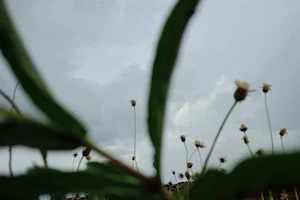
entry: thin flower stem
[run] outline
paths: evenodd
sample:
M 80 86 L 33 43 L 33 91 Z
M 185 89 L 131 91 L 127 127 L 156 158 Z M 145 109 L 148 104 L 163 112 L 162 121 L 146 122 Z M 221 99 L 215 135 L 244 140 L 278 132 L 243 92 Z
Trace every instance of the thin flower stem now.
M 157 180 L 143 175 L 129 167 L 124 164 L 103 150 L 94 145 L 90 143 L 87 143 L 87 145 L 84 145 L 89 147 L 109 160 L 110 160 L 110 164 L 111 164 L 120 168 L 129 174 L 139 179 L 145 183 L 150 187 L 156 186 L 156 190 L 161 194 L 162 199 L 166 200 L 170 200 L 172 199 L 170 195 L 164 191 L 164 190 L 161 186 L 160 182 L 157 182 Z
M 17 88 L 19 84 L 19 81 L 18 81 L 14 89 L 14 91 L 12 99 L 11 100 L 7 94 L 5 94 L 0 88 L 0 93 L 11 105 L 11 111 L 12 113 L 14 109 L 15 110 L 17 114 L 21 116 L 21 113 L 17 106 L 16 106 L 14 102 Z M 12 146 L 9 146 L 9 169 L 10 177 L 13 177 L 12 164 Z
M 283 153 L 285 156 L 285 150 L 283 142 L 282 136 L 280 136 L 282 148 Z
M 190 155 L 190 156 L 189 160 L 190 162 L 193 155 L 197 150 L 199 148 L 196 148 L 194 152 Z
M 177 179 L 174 173 L 173 177 L 174 176 L 176 183 L 177 185 L 178 183 Z
M 187 168 L 187 172 L 188 170 L 187 164 L 188 162 L 188 151 L 185 141 L 184 144 L 186 151 L 186 163 L 185 164 Z
M 137 171 L 139 171 L 138 168 L 137 160 L 135 159 L 137 159 L 136 154 L 136 133 L 137 135 L 136 130 L 136 111 L 135 106 L 133 106 L 134 110 L 134 154 L 136 167 Z
M 192 173 L 193 176 L 194 174 L 194 173 L 191 167 L 190 169 Z
M 12 162 L 12 146 L 9 146 L 9 169 L 10 177 L 13 177 Z
M 250 148 L 249 144 L 247 144 L 251 157 L 253 157 L 254 156 Z
M 73 158 L 72 171 L 73 172 L 74 171 L 74 167 L 75 155 Z
M 223 121 L 221 125 L 213 142 L 213 144 L 204 163 L 204 166 L 202 170 L 202 173 L 205 173 L 209 159 L 210 158 L 215 145 L 216 145 L 217 140 L 220 135 L 221 132 L 229 116 L 233 110 L 236 105 L 238 101 L 235 101 L 233 105 L 232 105 L 230 109 L 226 115 L 226 116 Z
M 269 128 L 271 140 L 272 146 L 272 155 L 274 155 L 274 147 L 273 136 L 271 126 L 270 118 L 267 104 L 267 95 L 265 92 L 265 105 L 267 116 Z
M 82 161 L 84 157 L 83 155 L 80 160 L 77 168 L 77 172 L 78 172 Z
M 22 115 L 19 109 L 12 99 L 11 100 L 7 94 L 5 94 L 0 88 L 0 93 L 11 105 L 18 115 L 22 116 Z
M 218 171 L 220 168 L 222 163 L 220 161 L 220 163 L 218 167 Z
M 203 168 L 202 160 L 201 155 L 199 148 L 197 148 L 200 161 L 201 168 Z
M 136 159 L 135 160 L 136 168 L 139 173 L 138 165 Z
M 254 156 L 252 152 L 249 144 L 247 144 L 251 157 L 253 158 Z M 247 137 L 245 130 L 244 132 L 245 136 Z

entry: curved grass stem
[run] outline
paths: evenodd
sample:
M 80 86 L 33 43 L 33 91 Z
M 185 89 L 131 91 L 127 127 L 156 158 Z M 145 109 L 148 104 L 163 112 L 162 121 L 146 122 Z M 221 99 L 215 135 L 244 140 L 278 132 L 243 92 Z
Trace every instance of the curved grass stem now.
M 189 161 L 190 162 L 193 155 L 197 150 L 199 148 L 196 148 L 190 156 Z
M 267 116 L 269 128 L 271 140 L 272 148 L 272 155 L 274 155 L 274 144 L 272 131 L 270 119 L 268 108 L 267 103 L 267 95 L 265 92 L 265 105 Z
M 202 173 L 205 173 L 208 163 L 209 159 L 210 158 L 217 141 L 219 136 L 220 136 L 220 134 L 227 120 L 237 103 L 237 101 L 235 101 L 226 115 L 219 129 L 213 142 L 213 144 L 208 154 L 204 163 L 203 170 L 202 168 Z
M 103 150 L 94 145 L 90 143 L 88 143 L 84 146 L 87 146 L 94 150 L 96 152 L 100 154 L 109 160 L 111 164 L 118 167 L 127 173 L 137 178 L 153 189 L 153 186 L 155 186 L 156 191 L 158 191 L 161 195 L 163 200 L 170 200 L 172 199 L 170 195 L 164 191 L 164 190 L 161 186 L 160 182 L 159 182 L 155 179 L 148 177 L 145 176 L 141 174 L 137 171 L 127 166 Z

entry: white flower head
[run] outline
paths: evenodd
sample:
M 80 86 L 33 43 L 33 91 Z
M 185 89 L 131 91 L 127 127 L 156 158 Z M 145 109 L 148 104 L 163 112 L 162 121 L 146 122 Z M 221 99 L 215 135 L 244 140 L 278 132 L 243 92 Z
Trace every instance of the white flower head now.
M 253 92 L 256 90 L 250 89 L 249 88 L 249 84 L 246 82 L 238 80 L 235 80 L 235 84 L 237 87 L 237 88 L 234 94 L 234 97 L 236 101 L 243 101 L 246 97 L 249 92 Z

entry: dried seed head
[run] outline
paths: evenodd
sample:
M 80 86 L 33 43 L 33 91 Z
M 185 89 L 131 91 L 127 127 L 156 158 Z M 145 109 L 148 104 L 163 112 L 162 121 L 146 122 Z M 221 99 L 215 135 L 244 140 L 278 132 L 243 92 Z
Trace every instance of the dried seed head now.
M 133 107 L 136 106 L 136 100 L 134 99 L 130 100 L 129 103 L 130 101 Z
M 172 174 L 175 175 L 175 171 L 172 171 Z
M 179 175 L 180 180 L 181 179 L 185 178 L 184 177 L 184 176 L 181 172 Z
M 79 155 L 78 154 L 76 151 L 73 155 L 74 159 L 75 158 Z
M 245 132 L 247 131 L 248 127 L 244 124 L 243 123 L 240 127 L 240 131 Z
M 266 93 L 270 90 L 271 90 L 271 85 L 267 83 L 263 83 L 262 90 L 265 94 Z
M 244 136 L 243 139 L 245 144 L 249 144 L 249 141 L 247 136 Z
M 180 138 L 182 142 L 185 142 L 186 140 L 185 136 L 183 135 L 181 135 Z
M 256 155 L 260 157 L 261 155 L 262 157 L 264 153 L 263 149 L 259 148 L 261 149 L 259 149 L 256 151 Z
M 225 157 L 220 157 L 219 160 L 221 163 L 226 163 L 227 162 L 227 158 Z
M 196 139 L 194 143 L 197 149 L 198 148 L 201 147 L 199 148 L 204 148 L 205 147 L 204 143 L 197 140 Z
M 192 162 L 188 162 L 187 165 L 188 168 L 192 168 L 193 164 Z
M 285 136 L 283 135 L 287 134 L 287 129 L 286 128 L 282 128 L 279 133 L 280 135 L 281 136 Z
M 237 80 L 236 79 L 235 84 L 237 87 L 237 88 L 234 94 L 234 97 L 236 101 L 243 101 L 246 97 L 248 93 L 248 92 L 252 92 L 256 90 L 250 90 L 249 88 L 249 84 L 246 82 L 241 81 Z
M 90 154 L 91 150 L 91 148 L 87 147 L 86 148 L 86 149 L 82 151 L 82 155 L 86 157 L 87 156 Z
M 186 178 L 189 180 L 191 176 L 190 175 L 188 171 L 186 171 L 185 174 Z
M 132 161 L 136 160 L 135 159 L 135 156 L 132 156 Z
M 85 157 L 87 158 L 86 159 L 89 161 L 91 160 L 91 156 L 89 155 Z

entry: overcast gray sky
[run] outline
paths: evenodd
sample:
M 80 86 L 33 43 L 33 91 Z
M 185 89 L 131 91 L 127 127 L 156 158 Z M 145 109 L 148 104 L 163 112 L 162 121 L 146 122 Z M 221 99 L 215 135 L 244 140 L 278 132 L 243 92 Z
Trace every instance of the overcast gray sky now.
M 276 150 L 281 151 L 279 133 L 280 128 L 287 127 L 289 134 L 283 138 L 287 149 L 292 150 L 298 148 L 300 126 L 299 121 L 300 109 L 298 105 L 300 94 L 298 87 L 300 83 L 298 66 L 300 62 L 300 2 L 296 0 L 251 1 L 217 0 L 203 1 L 189 24 L 182 43 L 168 101 L 166 121 L 163 144 L 163 181 L 169 182 L 172 170 L 184 173 L 185 165 L 185 149 L 179 138 L 181 134 L 187 135 L 187 144 L 190 152 L 194 150 L 193 141 L 197 139 L 205 142 L 207 146 L 201 153 L 204 160 L 221 122 L 233 102 L 234 80 L 239 79 L 246 81 L 257 91 L 236 107 L 224 129 L 209 163 L 210 166 L 217 166 L 219 156 L 227 156 L 228 161 L 223 168 L 230 170 L 242 158 L 250 155 L 242 140 L 243 134 L 238 130 L 241 123 L 247 124 L 250 146 L 255 152 L 259 147 L 269 151 L 271 147 L 264 104 L 263 94 L 259 88 L 264 81 L 272 84 L 272 90 L 268 95 L 271 120 Z M 128 100 L 133 98 L 137 99 L 137 158 L 140 170 L 148 174 L 153 174 L 153 151 L 147 132 L 147 112 L 148 96 L 151 67 L 158 38 L 166 17 L 176 2 L 175 0 L 90 0 L 86 1 L 74 0 L 53 0 L 49 1 L 31 0 L 6 0 L 10 12 L 29 52 L 37 66 L 39 71 L 58 101 L 85 124 L 89 131 L 89 136 L 101 146 L 130 165 L 133 152 L 133 110 Z M 21 174 L 34 165 L 43 165 L 38 151 L 23 147 L 14 147 L 13 152 L 13 171 L 17 174 Z M 2 56 L 0 56 L 0 88 L 12 96 L 16 80 Z M 53 152 L 49 153 L 49 166 L 71 171 L 73 150 L 61 153 Z M 16 102 L 22 111 L 32 117 L 42 120 L 40 111 L 36 110 L 20 87 L 17 93 Z M 8 148 L 0 148 L 0 174 L 8 175 Z M 194 171 L 200 171 L 199 157 L 195 156 L 192 160 L 195 164 Z M 0 97 L 0 106 L 10 108 L 8 104 Z M 102 160 L 92 153 L 93 160 Z

